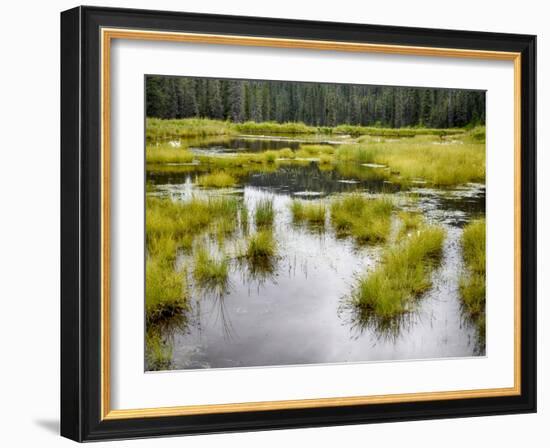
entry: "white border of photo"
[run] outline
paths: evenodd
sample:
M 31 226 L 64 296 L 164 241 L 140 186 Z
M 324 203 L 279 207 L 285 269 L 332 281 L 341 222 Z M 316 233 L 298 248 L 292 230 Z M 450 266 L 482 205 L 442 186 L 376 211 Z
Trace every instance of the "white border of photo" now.
M 112 181 L 111 220 L 111 409 L 123 409 L 288 400 L 514 387 L 514 81 L 513 62 L 419 56 L 409 56 L 327 51 L 127 40 L 115 39 L 111 49 L 111 177 Z M 144 78 L 148 74 L 385 85 L 477 89 L 486 90 L 487 140 L 486 212 L 487 220 L 487 356 L 469 358 L 308 365 L 284 367 L 214 369 L 158 372 L 144 372 Z

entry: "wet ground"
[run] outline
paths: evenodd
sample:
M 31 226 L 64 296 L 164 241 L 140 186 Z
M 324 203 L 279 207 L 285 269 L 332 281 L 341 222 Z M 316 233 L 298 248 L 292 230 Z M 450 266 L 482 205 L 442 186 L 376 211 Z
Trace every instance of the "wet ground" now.
M 347 169 L 321 170 L 314 162 L 304 166 L 284 166 L 273 172 L 253 172 L 244 177 L 239 188 L 224 191 L 199 189 L 193 184 L 197 174 L 192 167 L 183 172 L 149 171 L 147 180 L 154 187 L 149 194 L 166 195 L 183 201 L 195 194 L 204 195 L 232 194 L 242 196 L 248 207 L 251 223 L 256 204 L 264 198 L 273 199 L 275 211 L 274 233 L 279 255 L 268 269 L 256 272 L 236 261 L 232 261 L 228 286 L 223 291 L 208 291 L 192 288 L 191 308 L 186 317 L 186 324 L 170 334 L 173 350 L 172 369 L 241 367 L 459 357 L 484 355 L 484 348 L 479 346 L 476 327 L 463 315 L 458 290 L 458 280 L 463 268 L 460 240 L 463 226 L 472 219 L 485 213 L 485 187 L 479 184 L 471 184 L 452 189 L 441 190 L 425 187 L 422 183 L 406 189 L 390 184 L 377 174 L 381 168 L 364 166 Z M 292 199 L 298 197 L 312 201 L 329 200 L 333 196 L 359 191 L 370 194 L 389 193 L 394 195 L 399 208 L 421 210 L 428 221 L 445 226 L 446 236 L 441 264 L 433 273 L 433 285 L 418 302 L 418 307 L 389 332 L 370 322 L 364 322 L 349 305 L 349 294 L 357 276 L 376 266 L 381 248 L 376 246 L 357 246 L 352 240 L 337 238 L 328 225 L 323 232 L 292 224 L 289 206 Z M 241 149 L 242 142 L 236 145 L 195 146 L 200 151 L 234 152 Z M 275 143 L 262 137 L 257 150 L 274 149 Z

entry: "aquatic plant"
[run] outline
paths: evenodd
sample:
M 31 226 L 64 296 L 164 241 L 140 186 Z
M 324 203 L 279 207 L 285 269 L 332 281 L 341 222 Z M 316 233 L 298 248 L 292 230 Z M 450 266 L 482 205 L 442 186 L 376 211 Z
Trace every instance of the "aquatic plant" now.
M 146 140 L 148 141 L 195 137 L 201 137 L 213 135 L 230 135 L 236 132 L 232 125 L 229 122 L 204 118 L 165 119 L 164 119 L 154 118 L 146 118 Z
M 345 162 L 368 163 L 374 163 L 376 155 L 376 151 L 372 148 L 367 145 L 353 144 L 346 144 L 338 147 L 336 151 L 335 156 L 337 160 Z
M 278 134 L 309 134 L 316 133 L 316 128 L 305 124 L 301 122 L 291 122 L 281 123 L 273 121 L 265 122 L 258 122 L 249 121 L 242 123 L 236 123 L 233 125 L 235 130 L 242 133 L 259 134 L 257 133 Z
M 274 214 L 273 199 L 262 199 L 256 204 L 255 213 L 255 219 L 256 227 L 259 229 L 272 226 L 274 219 Z
M 389 235 L 391 224 L 391 213 L 393 209 L 393 202 L 387 197 L 375 198 L 371 198 L 358 194 L 352 194 L 336 200 L 331 205 L 331 218 L 332 224 L 339 236 L 351 236 L 359 243 L 375 243 L 385 241 Z
M 470 222 L 464 229 L 461 241 L 466 268 L 466 272 L 461 275 L 459 286 L 464 307 L 467 313 L 478 325 L 480 332 L 484 332 L 485 327 L 486 277 L 486 222 L 484 217 Z
M 445 232 L 442 228 L 433 226 L 425 226 L 416 233 L 404 239 L 400 243 L 385 250 L 382 256 L 380 265 L 372 272 L 362 275 L 352 293 L 353 303 L 367 313 L 383 319 L 393 318 L 411 310 L 412 300 L 427 290 L 431 285 L 431 273 L 436 264 L 440 260 Z
M 188 294 L 185 282 L 185 273 L 181 271 L 177 271 L 172 263 L 166 260 L 152 257 L 148 257 L 146 261 L 146 292 L 145 296 L 146 314 L 146 320 L 148 324 L 155 324 L 166 320 L 183 311 L 185 307 Z
M 250 262 L 262 262 L 269 258 L 274 256 L 276 252 L 276 243 L 274 239 L 272 231 L 268 230 L 262 230 L 248 237 L 245 256 Z
M 168 144 L 163 144 L 159 145 L 146 145 L 146 163 L 190 163 L 194 161 L 195 157 L 193 153 L 187 150 L 187 148 L 173 147 Z
M 302 200 L 293 200 L 290 207 L 294 224 L 295 223 L 300 223 L 304 222 L 317 227 L 324 227 L 325 224 L 326 208 L 325 204 L 321 202 L 314 202 L 310 203 Z
M 147 366 L 147 370 L 152 371 L 166 370 L 169 369 L 172 361 L 173 353 L 172 345 L 167 341 L 163 340 L 158 330 L 154 331 L 149 330 L 146 334 L 145 349 L 145 357 Z
M 229 262 L 225 257 L 217 258 L 211 256 L 205 247 L 202 245 L 197 248 L 194 254 L 193 269 L 193 275 L 198 284 L 202 286 L 209 286 L 213 287 L 218 286 L 222 286 L 227 283 L 229 271 Z
M 275 163 L 277 159 L 279 156 L 279 151 L 271 150 L 270 150 L 263 152 L 263 153 L 266 163 Z
M 399 232 L 397 238 L 400 239 L 404 237 L 408 236 L 413 232 L 418 230 L 424 222 L 424 218 L 423 215 L 417 212 L 402 211 L 397 214 L 400 220 L 400 227 Z
M 236 198 L 222 196 L 222 197 L 205 199 L 193 198 L 188 201 L 176 201 L 169 199 L 148 197 L 146 203 L 146 237 L 148 249 L 153 256 L 162 249 L 163 253 L 161 255 L 164 259 L 175 258 L 175 249 L 190 249 L 194 239 L 197 235 L 204 234 L 216 235 L 222 230 L 227 233 L 236 229 L 237 215 L 239 208 L 239 202 Z
M 225 188 L 233 186 L 238 182 L 231 174 L 221 171 L 211 173 L 198 176 L 196 180 L 197 185 L 204 187 L 215 188 Z

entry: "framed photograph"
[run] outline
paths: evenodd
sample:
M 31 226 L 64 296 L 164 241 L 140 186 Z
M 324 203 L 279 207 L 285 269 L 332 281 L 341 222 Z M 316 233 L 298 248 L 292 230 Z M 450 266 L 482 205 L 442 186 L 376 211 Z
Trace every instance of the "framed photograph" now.
M 61 434 L 78 441 L 536 412 L 536 323 L 535 36 L 88 7 L 79 7 L 61 13 L 61 229 L 62 235 Z

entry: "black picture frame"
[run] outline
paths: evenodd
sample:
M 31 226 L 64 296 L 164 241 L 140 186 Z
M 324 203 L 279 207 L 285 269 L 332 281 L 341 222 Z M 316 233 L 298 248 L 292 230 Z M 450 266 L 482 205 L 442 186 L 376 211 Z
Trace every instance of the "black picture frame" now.
M 61 435 L 80 441 L 306 427 L 536 412 L 536 101 L 536 36 L 525 35 L 293 20 L 92 7 L 78 7 L 61 13 Z M 101 161 L 100 142 L 101 136 L 100 31 L 102 27 L 308 40 L 384 44 L 407 46 L 512 52 L 521 53 L 521 347 L 521 394 L 511 396 L 295 409 L 105 420 L 101 418 L 101 246 Z

